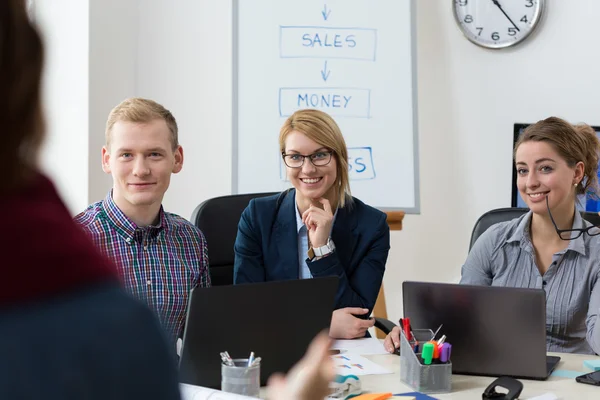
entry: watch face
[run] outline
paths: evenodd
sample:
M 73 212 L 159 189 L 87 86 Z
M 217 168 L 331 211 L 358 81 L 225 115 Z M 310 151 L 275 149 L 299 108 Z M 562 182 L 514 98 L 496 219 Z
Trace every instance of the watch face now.
M 465 36 L 474 43 L 484 47 L 497 49 L 514 45 L 522 41 L 532 32 L 539 22 L 544 8 L 545 0 L 453 0 L 453 10 L 456 21 Z

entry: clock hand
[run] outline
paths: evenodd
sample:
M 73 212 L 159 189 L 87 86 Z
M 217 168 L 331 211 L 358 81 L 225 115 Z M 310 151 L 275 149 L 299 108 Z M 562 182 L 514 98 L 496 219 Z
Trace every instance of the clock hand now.
M 517 30 L 517 31 L 521 31 L 520 30 L 517 26 L 512 20 L 506 13 L 503 9 L 498 0 L 492 0 L 492 1 L 500 10 L 511 23 Z

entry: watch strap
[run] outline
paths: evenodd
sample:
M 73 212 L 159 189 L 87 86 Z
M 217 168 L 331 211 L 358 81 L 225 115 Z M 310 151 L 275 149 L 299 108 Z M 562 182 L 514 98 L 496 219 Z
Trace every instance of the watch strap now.
M 334 252 L 335 248 L 333 241 L 329 238 L 327 242 L 324 246 L 314 248 L 314 247 L 310 246 L 307 253 L 310 260 L 312 260 L 316 257 L 323 257 L 328 255 Z

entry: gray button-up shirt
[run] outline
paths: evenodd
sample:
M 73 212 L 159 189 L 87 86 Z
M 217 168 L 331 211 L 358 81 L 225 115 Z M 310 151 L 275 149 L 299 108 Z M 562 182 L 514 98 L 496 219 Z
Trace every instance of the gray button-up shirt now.
M 585 234 L 570 242 L 567 248 L 553 255 L 552 263 L 543 277 L 537 268 L 534 249 L 530 238 L 529 229 L 532 211 L 521 217 L 507 222 L 495 224 L 482 234 L 472 248 L 462 269 L 461 284 L 516 287 L 523 288 L 543 288 L 546 293 L 546 314 L 547 350 L 553 352 L 588 353 L 600 353 L 600 326 L 596 329 L 600 312 L 600 284 L 596 284 L 600 275 L 600 236 L 589 236 Z M 588 227 L 590 223 L 582 219 L 580 213 L 576 212 L 572 228 Z

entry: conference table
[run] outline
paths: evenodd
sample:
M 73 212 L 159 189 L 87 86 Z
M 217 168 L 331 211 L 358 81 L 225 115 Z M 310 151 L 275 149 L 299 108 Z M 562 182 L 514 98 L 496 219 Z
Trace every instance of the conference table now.
M 571 399 L 582 400 L 600 399 L 600 386 L 577 383 L 573 377 L 568 375 L 588 373 L 589 369 L 585 368 L 583 362 L 587 360 L 600 360 L 599 356 L 562 353 L 548 353 L 551 355 L 560 356 L 561 360 L 557 366 L 554 374 L 544 381 L 519 379 L 523 383 L 524 387 L 519 399 L 529 399 L 548 394 L 556 396 L 549 398 L 567 400 Z M 400 380 L 400 356 L 387 354 L 362 355 L 362 356 L 392 372 L 387 374 L 360 376 L 363 393 L 384 393 L 388 392 L 395 394 L 414 392 L 414 390 Z M 460 375 L 452 374 L 452 390 L 448 393 L 429 394 L 434 398 L 441 399 L 481 399 L 485 388 L 497 378 L 492 377 Z M 216 394 L 216 397 L 211 397 L 206 394 L 193 396 L 182 393 L 182 400 L 197 400 L 210 398 L 221 399 L 228 399 L 227 394 Z M 260 398 L 266 399 L 266 388 L 261 388 Z M 401 400 L 403 397 L 394 397 Z
M 572 378 L 557 376 L 550 376 L 547 380 L 543 381 L 520 379 L 524 386 L 520 399 L 528 399 L 548 393 L 552 393 L 560 399 L 600 399 L 600 386 L 595 386 L 578 383 Z M 374 393 L 383 392 L 402 393 L 415 391 L 400 381 L 400 357 L 395 355 L 365 355 L 364 357 L 392 371 L 394 374 L 360 376 L 363 390 Z M 484 389 L 496 378 L 479 376 L 452 375 L 452 389 L 451 393 L 431 394 L 432 397 L 443 399 L 481 399 Z M 586 355 L 559 353 L 548 353 L 552 355 L 560 356 L 561 360 L 556 368 L 560 374 L 563 371 L 578 371 L 582 374 L 591 370 L 584 368 L 583 360 L 600 359 L 600 357 Z

